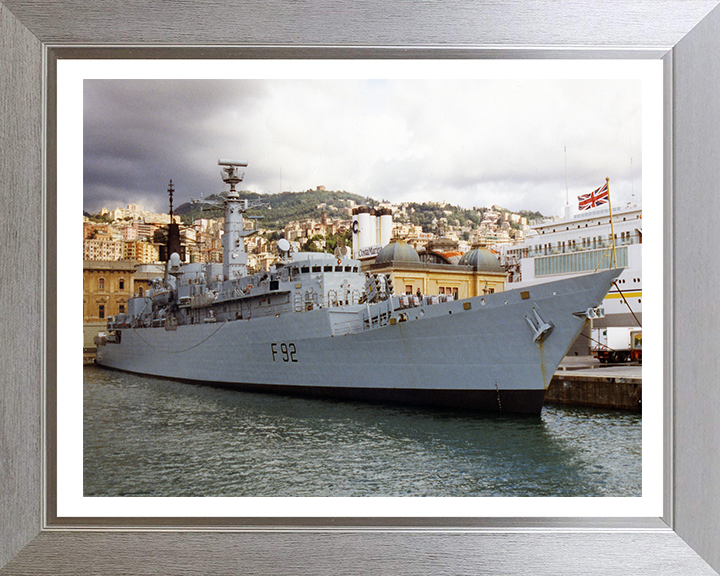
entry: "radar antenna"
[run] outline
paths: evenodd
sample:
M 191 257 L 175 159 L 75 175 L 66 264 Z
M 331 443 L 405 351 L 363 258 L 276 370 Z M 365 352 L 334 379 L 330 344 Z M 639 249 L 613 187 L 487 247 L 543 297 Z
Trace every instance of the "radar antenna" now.
M 244 172 L 239 171 L 239 167 L 247 167 L 247 162 L 224 159 L 219 159 L 217 164 L 221 166 L 221 177 L 224 182 L 230 185 L 230 190 L 227 197 L 235 196 L 238 194 L 234 187 L 244 179 Z

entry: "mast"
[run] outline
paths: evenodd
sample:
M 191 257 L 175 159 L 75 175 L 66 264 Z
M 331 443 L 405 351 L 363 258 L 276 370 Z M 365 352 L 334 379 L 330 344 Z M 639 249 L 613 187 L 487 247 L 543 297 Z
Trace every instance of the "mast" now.
M 174 222 L 173 202 L 174 186 L 172 179 L 169 182 L 167 191 L 169 196 L 169 214 L 170 222 L 168 226 L 168 232 L 165 246 L 160 245 L 160 260 L 165 262 L 169 261 L 170 257 L 173 253 L 177 253 L 180 258 L 180 262 L 185 260 L 185 247 L 181 245 L 179 225 Z
M 565 166 L 566 191 L 566 203 L 564 207 L 564 219 L 570 219 L 571 215 L 572 209 L 569 202 L 569 190 L 568 183 L 567 160 L 567 153 L 566 146 L 564 146 Z
M 613 262 L 612 264 L 614 268 L 617 268 L 617 262 L 616 249 L 614 229 L 613 218 L 612 213 L 611 198 L 609 187 L 609 176 L 606 179 L 606 185 L 608 192 L 608 199 L 610 219 L 611 231 L 611 236 L 613 256 Z
M 564 146 L 565 166 L 566 191 L 566 205 L 569 205 L 569 192 L 568 182 L 567 161 L 567 153 L 566 146 Z
M 239 167 L 248 167 L 246 162 L 219 159 L 218 163 L 222 168 L 221 172 L 223 181 L 230 186 L 225 203 L 225 220 L 223 238 L 223 275 L 225 280 L 232 280 L 247 275 L 247 255 L 245 251 L 244 238 L 247 234 L 244 233 L 243 213 L 248 209 L 248 201 L 240 199 L 235 187 L 244 177 L 244 173 L 239 171 Z

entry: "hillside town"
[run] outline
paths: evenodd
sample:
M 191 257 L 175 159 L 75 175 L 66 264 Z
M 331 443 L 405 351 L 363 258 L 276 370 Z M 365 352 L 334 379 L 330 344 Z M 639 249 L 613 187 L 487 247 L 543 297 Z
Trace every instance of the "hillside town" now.
M 527 218 L 510 212 L 492 209 L 478 209 L 479 226 L 472 221 L 460 222 L 451 210 L 444 210 L 445 217 L 433 218 L 430 224 L 432 231 L 424 231 L 423 226 L 413 223 L 414 208 L 408 203 L 392 204 L 381 201 L 375 208 L 392 217 L 393 226 L 390 238 L 404 241 L 419 251 L 438 241 L 450 251 L 462 255 L 474 247 L 489 247 L 519 243 L 523 241 L 528 225 Z M 159 247 L 164 241 L 164 229 L 170 221 L 169 215 L 149 212 L 140 204 L 129 204 L 126 208 L 102 209 L 96 217 L 83 216 L 83 261 L 134 261 L 140 264 L 160 263 Z M 246 219 L 246 228 L 255 232 L 246 241 L 250 270 L 267 270 L 275 258 L 275 244 L 278 238 L 286 238 L 295 250 L 328 251 L 327 237 L 347 238 L 351 234 L 353 210 L 359 209 L 353 201 L 343 201 L 344 206 L 321 204 L 316 207 L 321 217 L 292 220 L 280 229 L 261 228 L 251 219 Z M 190 225 L 181 226 L 181 236 L 186 249 L 185 262 L 218 263 L 222 260 L 223 217 L 194 219 Z M 181 225 L 181 217 L 176 215 L 172 219 Z M 446 203 L 434 203 L 440 209 L 446 207 Z M 340 212 L 344 217 L 329 217 Z

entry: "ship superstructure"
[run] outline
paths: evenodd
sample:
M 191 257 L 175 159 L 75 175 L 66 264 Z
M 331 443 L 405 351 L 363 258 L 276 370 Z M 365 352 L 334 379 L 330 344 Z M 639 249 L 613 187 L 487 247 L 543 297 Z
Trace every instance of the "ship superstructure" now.
M 107 332 L 98 337 L 98 365 L 154 376 L 182 379 L 198 383 L 294 394 L 417 404 L 464 409 L 538 414 L 555 369 L 589 319 L 602 316 L 600 304 L 620 270 L 612 270 L 552 283 L 460 300 L 448 295 L 441 297 L 395 296 L 391 274 L 362 274 L 359 261 L 346 256 L 347 250 L 333 254 L 292 252 L 288 241 L 278 241 L 279 261 L 266 272 L 247 274 L 243 214 L 253 206 L 234 190 L 243 177 L 239 170 L 246 163 L 220 160 L 224 180 L 231 188 L 222 202 L 225 215 L 224 264 L 182 263 L 178 251 L 169 254 L 165 276 L 156 278 L 150 291 L 128 301 L 128 312 L 108 319 Z M 454 344 L 438 355 L 436 342 L 450 338 Z
M 511 273 L 509 288 L 525 288 L 545 282 L 592 273 L 597 271 L 616 267 L 623 268 L 622 273 L 603 301 L 605 316 L 595 323 L 595 327 L 640 327 L 642 320 L 642 206 L 636 203 L 629 203 L 612 210 L 612 226 L 608 204 L 595 208 L 572 213 L 570 206 L 566 206 L 563 217 L 544 221 L 533 225 L 523 244 L 500 247 L 501 261 Z M 587 350 L 589 341 L 585 340 L 582 348 Z M 612 238 L 613 232 L 615 237 L 614 248 Z

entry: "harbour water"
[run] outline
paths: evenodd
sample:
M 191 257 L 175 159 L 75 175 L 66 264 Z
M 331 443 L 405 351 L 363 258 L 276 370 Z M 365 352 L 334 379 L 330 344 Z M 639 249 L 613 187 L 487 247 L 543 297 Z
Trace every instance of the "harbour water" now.
M 441 496 L 445 497 L 514 496 L 641 496 L 641 414 L 634 412 L 546 406 L 539 417 L 495 416 L 380 405 L 319 400 L 225 390 L 107 370 L 91 365 L 84 368 L 84 496 Z

